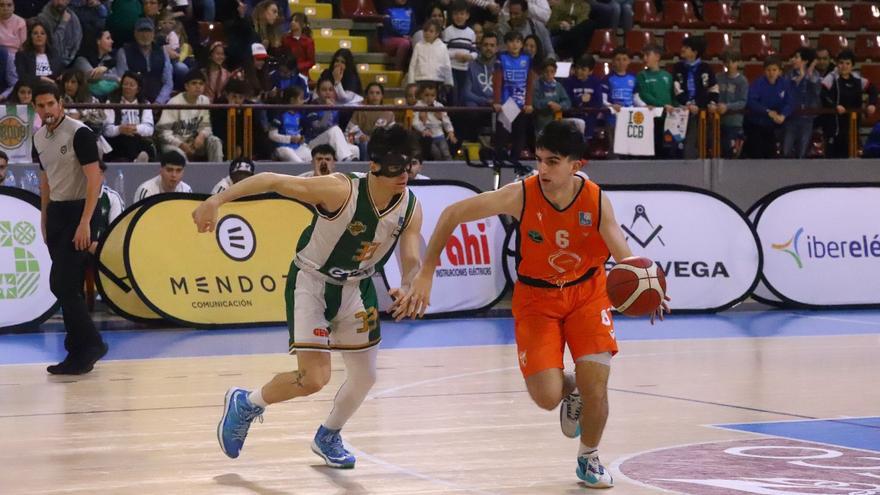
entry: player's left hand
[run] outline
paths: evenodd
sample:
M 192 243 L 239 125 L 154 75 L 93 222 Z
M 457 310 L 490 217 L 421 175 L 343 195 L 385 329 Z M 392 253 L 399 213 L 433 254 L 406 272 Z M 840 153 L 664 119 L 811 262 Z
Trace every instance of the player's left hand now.
M 193 220 L 197 227 L 199 233 L 209 232 L 213 232 L 216 225 L 219 212 L 216 203 L 210 199 L 204 201 L 193 211 L 192 216 Z
M 91 242 L 90 233 L 90 225 L 87 223 L 80 223 L 77 228 L 74 236 L 73 241 L 76 250 L 81 251 L 88 249 Z
M 670 314 L 671 312 L 668 303 L 671 299 L 667 294 L 655 312 L 651 314 L 650 318 L 650 322 L 653 326 L 655 320 L 664 321 L 664 314 Z
M 416 276 L 409 289 L 404 292 L 398 289 L 396 294 L 389 293 L 395 299 L 389 310 L 397 322 L 407 317 L 416 318 L 420 318 L 424 315 L 427 308 L 430 303 L 430 296 L 433 274 L 433 270 L 429 275 L 423 276 L 420 274 Z

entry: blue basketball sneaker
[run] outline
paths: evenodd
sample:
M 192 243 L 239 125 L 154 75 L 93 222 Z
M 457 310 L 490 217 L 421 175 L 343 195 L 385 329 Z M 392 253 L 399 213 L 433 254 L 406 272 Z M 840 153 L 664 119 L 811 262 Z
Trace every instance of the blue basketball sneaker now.
M 217 429 L 218 441 L 223 452 L 230 458 L 237 458 L 239 455 L 251 424 L 254 419 L 259 418 L 261 422 L 264 408 L 253 405 L 248 399 L 249 391 L 239 388 L 230 388 L 225 397 L 224 412 Z
M 318 430 L 310 447 L 314 453 L 323 458 L 327 465 L 334 468 L 349 469 L 354 468 L 356 458 L 348 451 L 344 447 L 340 434 L 340 430 L 332 430 L 321 425 Z
M 560 423 L 562 432 L 566 437 L 575 438 L 580 435 L 580 429 L 579 420 L 582 409 L 582 400 L 580 395 L 576 390 L 563 399 L 560 408 Z
M 604 467 L 599 460 L 598 455 L 585 455 L 578 456 L 578 466 L 576 472 L 578 478 L 582 480 L 588 488 L 608 488 L 613 487 L 613 479 L 610 473 Z

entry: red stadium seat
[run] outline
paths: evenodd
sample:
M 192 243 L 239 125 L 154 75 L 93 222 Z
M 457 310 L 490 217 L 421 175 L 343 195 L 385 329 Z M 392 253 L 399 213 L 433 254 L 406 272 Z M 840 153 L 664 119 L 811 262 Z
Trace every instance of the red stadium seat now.
M 704 21 L 709 25 L 720 28 L 733 28 L 738 26 L 738 22 L 733 12 L 733 8 L 730 3 L 722 1 L 709 1 L 704 4 Z
M 769 7 L 763 3 L 751 2 L 743 2 L 740 7 L 740 14 L 739 21 L 741 25 L 752 28 L 765 28 L 775 25 L 775 21 L 770 13 Z
M 636 0 L 633 5 L 634 19 L 635 24 L 642 27 L 656 27 L 661 25 L 662 20 L 656 9 L 653 0 Z
M 650 31 L 644 31 L 633 29 L 626 33 L 625 40 L 625 45 L 631 56 L 634 56 L 642 53 L 643 48 L 647 45 L 652 44 L 658 44 L 654 34 Z
M 847 19 L 845 17 L 843 8 L 837 4 L 832 2 L 818 2 L 814 4 L 814 23 L 822 28 L 846 30 L 848 25 Z
M 748 63 L 743 68 L 743 74 L 749 82 L 750 84 L 760 77 L 764 75 L 764 69 L 762 63 Z
M 704 37 L 706 41 L 706 50 L 704 56 L 704 58 L 708 59 L 721 56 L 726 51 L 733 51 L 733 35 L 729 33 L 720 31 L 704 31 Z
M 824 48 L 828 50 L 832 57 L 836 57 L 843 49 L 849 48 L 849 43 L 846 36 L 838 34 L 822 33 L 819 37 L 817 45 L 818 48 Z
M 597 62 L 593 70 L 593 74 L 600 78 L 606 77 L 611 71 L 611 66 L 610 62 L 597 61 Z
M 696 27 L 700 27 L 704 25 L 696 16 L 693 8 L 690 2 L 686 0 L 666 0 L 664 3 L 663 20 L 663 24 L 667 27 L 691 28 Z
M 859 71 L 863 78 L 867 79 L 870 83 L 876 85 L 880 84 L 880 64 L 862 64 Z
M 857 29 L 865 29 L 871 31 L 880 31 L 880 6 L 875 4 L 863 3 L 853 3 L 850 9 L 850 27 Z
M 636 61 L 630 63 L 627 68 L 627 73 L 631 74 L 636 75 L 646 69 L 646 64 L 642 61 Z
M 797 30 L 812 29 L 816 28 L 812 18 L 808 14 L 806 6 L 799 2 L 792 2 L 790 3 L 781 3 L 777 4 L 777 15 L 776 20 L 779 27 L 783 29 L 789 29 Z
M 602 29 L 594 31 L 589 48 L 589 52 L 593 54 L 597 54 L 602 57 L 611 57 L 614 50 L 617 46 L 616 36 L 611 29 Z
M 790 58 L 800 47 L 811 47 L 810 41 L 806 34 L 800 33 L 785 32 L 780 35 L 780 45 L 779 55 L 786 58 Z
M 366 22 L 382 22 L 384 17 L 377 12 L 372 0 L 341 0 L 339 7 L 341 17 Z
M 868 60 L 880 61 L 880 35 L 871 33 L 873 34 L 859 34 L 856 36 L 854 52 L 859 60 Z
M 741 54 L 744 60 L 748 60 L 752 58 L 762 59 L 776 53 L 771 43 L 770 35 L 762 32 L 745 32 L 741 34 L 740 49 Z
M 666 31 L 664 34 L 664 50 L 667 57 L 672 57 L 679 56 L 684 39 L 690 36 L 689 32 L 679 31 Z

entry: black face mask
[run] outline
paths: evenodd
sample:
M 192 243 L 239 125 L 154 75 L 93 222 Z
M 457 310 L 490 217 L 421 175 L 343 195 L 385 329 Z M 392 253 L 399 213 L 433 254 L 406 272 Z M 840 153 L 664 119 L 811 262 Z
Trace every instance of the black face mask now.
M 412 160 L 409 156 L 392 153 L 388 153 L 381 157 L 373 157 L 372 161 L 380 165 L 379 170 L 370 172 L 376 176 L 394 178 L 401 175 L 405 172 L 410 174 L 412 167 Z

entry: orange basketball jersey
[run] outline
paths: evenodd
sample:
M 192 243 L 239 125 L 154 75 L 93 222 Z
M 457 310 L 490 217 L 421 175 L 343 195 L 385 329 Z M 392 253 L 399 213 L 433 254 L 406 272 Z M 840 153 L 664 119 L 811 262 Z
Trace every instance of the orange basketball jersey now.
M 560 211 L 546 199 L 541 188 L 539 177 L 535 175 L 523 180 L 524 203 L 518 229 L 517 264 L 518 278 L 529 285 L 543 285 L 562 286 L 588 276 L 587 272 L 594 268 L 593 272 L 604 270 L 604 264 L 609 255 L 609 250 L 599 232 L 601 214 L 600 189 L 598 185 L 580 176 L 575 176 L 582 181 L 582 186 L 570 205 Z

